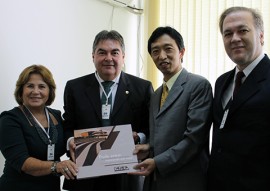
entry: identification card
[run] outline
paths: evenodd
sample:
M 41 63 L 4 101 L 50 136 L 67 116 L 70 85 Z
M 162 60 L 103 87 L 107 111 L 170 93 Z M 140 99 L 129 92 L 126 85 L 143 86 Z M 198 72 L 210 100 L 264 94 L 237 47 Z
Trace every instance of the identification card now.
M 47 156 L 47 160 L 52 161 L 50 160 L 54 160 L 54 154 L 55 148 L 55 144 L 50 144 L 48 145 Z
M 223 129 L 228 115 L 229 109 L 225 110 L 222 120 L 220 127 L 220 129 Z
M 107 105 L 103 104 L 102 107 L 102 119 L 109 119 L 110 115 L 111 104 L 110 106 L 109 104 Z

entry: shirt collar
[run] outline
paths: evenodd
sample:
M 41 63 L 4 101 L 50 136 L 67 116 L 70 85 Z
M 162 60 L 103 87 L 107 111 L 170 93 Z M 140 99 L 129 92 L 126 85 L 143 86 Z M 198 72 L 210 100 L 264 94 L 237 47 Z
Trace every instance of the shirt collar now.
M 167 85 L 169 92 L 172 87 L 174 83 L 180 74 L 183 69 L 183 68 L 179 71 L 166 82 L 163 80 L 163 85 L 164 83 Z
M 112 81 L 116 83 L 117 84 L 118 84 L 120 79 L 121 73 L 123 71 L 121 71 L 118 76 L 114 79 Z M 105 82 L 104 81 L 99 75 L 97 71 L 96 70 L 96 75 L 95 75 L 97 80 L 101 82 Z
M 245 75 L 245 79 L 247 77 L 258 64 L 263 58 L 265 56 L 263 52 L 262 54 L 257 57 L 253 62 L 246 67 L 243 71 Z M 235 77 L 236 75 L 239 71 L 238 67 L 236 67 L 235 73 Z

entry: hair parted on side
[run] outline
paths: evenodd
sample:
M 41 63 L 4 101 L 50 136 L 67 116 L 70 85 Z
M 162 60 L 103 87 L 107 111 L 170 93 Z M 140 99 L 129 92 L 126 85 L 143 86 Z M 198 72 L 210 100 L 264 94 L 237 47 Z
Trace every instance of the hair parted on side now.
M 14 94 L 16 101 L 19 105 L 22 105 L 23 103 L 22 95 L 23 93 L 23 87 L 29 80 L 31 74 L 37 74 L 41 75 L 44 81 L 49 87 L 49 97 L 46 103 L 46 106 L 51 105 L 53 102 L 55 98 L 55 94 L 56 86 L 52 73 L 46 67 L 42 65 L 31 65 L 23 70 L 19 76 L 19 77 L 16 83 L 16 86 Z

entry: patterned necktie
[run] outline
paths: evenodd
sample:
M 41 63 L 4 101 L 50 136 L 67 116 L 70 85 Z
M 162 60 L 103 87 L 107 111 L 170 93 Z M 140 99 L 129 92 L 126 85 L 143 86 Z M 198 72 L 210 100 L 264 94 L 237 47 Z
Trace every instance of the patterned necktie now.
M 163 89 L 160 103 L 160 109 L 162 107 L 168 95 L 168 88 L 166 84 L 167 83 L 163 83 Z
M 242 85 L 242 78 L 246 75 L 241 71 L 239 71 L 236 76 L 234 89 L 233 93 L 233 97 L 235 97 L 235 96 L 239 90 L 241 85 Z
M 107 102 L 107 98 L 105 94 L 104 93 L 103 91 L 101 101 L 102 105 L 107 105 L 105 104 L 111 105 L 111 110 L 109 111 L 112 111 L 112 92 L 110 95 L 108 99 L 108 103 L 105 102 Z M 104 90 L 106 93 L 108 95 L 110 91 L 111 87 L 114 83 L 113 81 L 106 81 L 102 82 L 102 83 Z M 110 119 L 102 119 L 102 126 L 110 126 L 111 124 Z

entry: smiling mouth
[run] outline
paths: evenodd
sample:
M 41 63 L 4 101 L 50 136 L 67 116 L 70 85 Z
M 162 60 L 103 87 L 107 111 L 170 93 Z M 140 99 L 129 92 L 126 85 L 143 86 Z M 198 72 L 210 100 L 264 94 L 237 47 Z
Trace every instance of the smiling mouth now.
M 31 98 L 31 100 L 36 100 L 34 101 L 39 100 L 42 98 Z
M 109 64 L 107 65 L 102 65 L 105 67 L 115 66 L 113 64 Z
M 244 48 L 243 46 L 236 46 L 238 47 L 233 47 L 232 50 L 236 50 Z
M 166 62 L 162 62 L 158 65 L 162 66 L 166 66 L 170 63 Z

